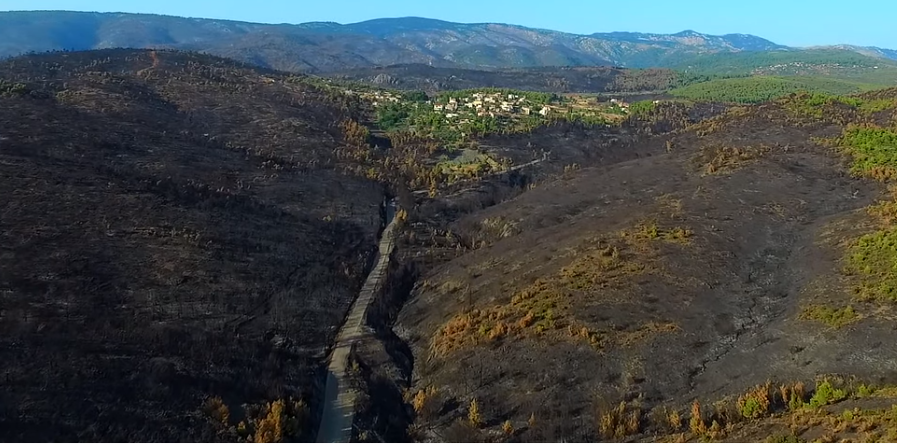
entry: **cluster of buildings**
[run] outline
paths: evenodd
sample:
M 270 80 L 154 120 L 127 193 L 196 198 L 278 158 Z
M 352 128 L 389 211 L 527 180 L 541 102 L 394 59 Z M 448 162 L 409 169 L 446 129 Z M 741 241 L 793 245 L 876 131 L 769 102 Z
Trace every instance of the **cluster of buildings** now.
M 546 116 L 551 113 L 552 109 L 549 105 L 535 106 L 529 104 L 526 98 L 513 94 L 493 93 L 475 93 L 470 96 L 459 99 L 453 97 L 444 102 L 432 102 L 433 111 L 444 113 L 446 117 L 450 119 L 465 114 L 471 114 L 475 113 L 478 117 L 504 115 L 528 115 L 536 113 Z
M 401 101 L 401 97 L 395 94 L 388 91 L 374 91 L 372 92 L 363 94 L 363 97 L 367 99 L 372 101 L 372 105 L 375 107 L 388 103 L 398 103 Z

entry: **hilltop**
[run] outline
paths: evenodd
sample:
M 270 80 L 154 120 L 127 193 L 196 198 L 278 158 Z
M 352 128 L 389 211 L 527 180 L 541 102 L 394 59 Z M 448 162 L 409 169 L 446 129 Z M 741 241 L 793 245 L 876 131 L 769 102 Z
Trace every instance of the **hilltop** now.
M 32 51 L 98 49 L 116 47 L 162 48 L 202 51 L 280 70 L 314 72 L 414 63 L 443 67 L 484 69 L 550 66 L 621 66 L 634 68 L 675 67 L 689 58 L 705 54 L 739 52 L 800 52 L 799 48 L 789 48 L 755 36 L 739 34 L 717 36 L 688 31 L 672 34 L 618 32 L 581 35 L 495 23 L 465 24 L 413 17 L 380 19 L 345 25 L 334 23 L 268 24 L 136 14 L 40 11 L 38 12 L 0 12 L 0 58 Z M 860 53 L 893 58 L 894 52 L 875 48 L 854 48 Z

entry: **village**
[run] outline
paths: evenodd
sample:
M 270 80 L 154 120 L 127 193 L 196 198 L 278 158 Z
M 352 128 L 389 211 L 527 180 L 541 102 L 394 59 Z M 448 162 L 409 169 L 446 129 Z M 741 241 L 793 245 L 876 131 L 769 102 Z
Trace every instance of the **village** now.
M 520 94 L 500 92 L 472 92 L 459 98 L 456 94 L 441 94 L 419 105 L 432 107 L 432 111 L 443 115 L 450 120 L 456 120 L 462 124 L 475 117 L 510 118 L 537 115 L 548 117 L 553 114 L 562 115 L 575 110 L 584 110 L 613 109 L 624 114 L 628 112 L 629 104 L 623 100 L 613 99 L 600 104 L 595 98 L 576 95 L 567 96 L 549 103 L 539 103 Z M 373 91 L 363 94 L 376 107 L 404 102 L 400 93 L 388 91 Z
M 451 119 L 459 117 L 464 114 L 480 117 L 496 117 L 501 116 L 510 117 L 516 115 L 528 116 L 535 112 L 544 117 L 548 116 L 553 110 L 552 106 L 545 104 L 537 104 L 518 94 L 489 93 L 476 92 L 469 96 L 460 98 L 450 97 L 439 97 L 432 104 L 434 112 L 444 113 L 446 118 Z

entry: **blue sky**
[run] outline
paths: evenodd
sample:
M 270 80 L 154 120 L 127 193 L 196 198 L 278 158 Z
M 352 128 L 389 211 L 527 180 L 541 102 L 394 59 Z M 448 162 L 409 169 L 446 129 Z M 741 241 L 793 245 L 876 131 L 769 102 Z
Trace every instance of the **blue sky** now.
M 740 33 L 754 34 L 782 44 L 798 46 L 844 43 L 876 46 L 897 49 L 897 1 L 891 0 L 734 0 L 614 0 L 354 0 L 142 0 L 0 0 L 0 10 L 63 10 L 139 12 L 272 23 L 298 23 L 310 21 L 332 21 L 348 23 L 383 17 L 419 16 L 461 22 L 499 22 L 585 34 L 594 32 L 629 31 L 668 33 L 689 29 L 711 34 Z

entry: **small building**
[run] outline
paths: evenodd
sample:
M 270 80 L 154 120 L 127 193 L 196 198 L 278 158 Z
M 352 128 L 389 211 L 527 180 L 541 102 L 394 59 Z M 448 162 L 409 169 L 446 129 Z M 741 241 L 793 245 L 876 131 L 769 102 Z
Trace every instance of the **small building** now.
M 526 115 L 530 115 L 532 110 L 531 109 L 530 107 L 521 107 L 521 110 L 522 114 Z
M 433 107 L 434 111 L 443 111 L 445 108 L 446 107 L 442 104 L 435 104 Z
M 551 109 L 550 107 L 546 106 L 540 110 L 539 114 L 543 115 L 541 116 L 546 116 L 550 113 Z

